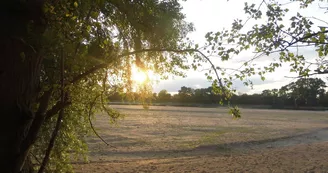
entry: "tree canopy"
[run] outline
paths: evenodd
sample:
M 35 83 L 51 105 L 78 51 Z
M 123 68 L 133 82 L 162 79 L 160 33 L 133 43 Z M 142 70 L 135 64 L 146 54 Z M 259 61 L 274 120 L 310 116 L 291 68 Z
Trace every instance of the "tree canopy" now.
M 186 58 L 184 48 L 182 44 L 184 37 L 193 29 L 193 25 L 184 21 L 185 16 L 181 12 L 181 7 L 178 1 L 126 1 L 116 0 L 112 1 L 104 0 L 95 1 L 91 0 L 72 1 L 68 0 L 60 1 L 20 1 L 1 2 L 2 18 L 6 27 L 1 34 L 1 71 L 2 75 L 1 96 L 1 112 L 5 117 L 1 125 L 3 129 L 1 134 L 6 140 L 1 145 L 1 169 L 6 172 L 19 172 L 23 169 L 23 165 L 30 168 L 37 168 L 41 172 L 68 172 L 73 170 L 69 165 L 72 153 L 82 154 L 87 150 L 83 137 L 93 129 L 91 120 L 95 111 L 106 111 L 113 122 L 119 117 L 119 113 L 105 105 L 107 101 L 104 95 L 119 90 L 129 93 L 133 90 L 134 85 L 131 79 L 131 72 L 134 67 L 143 70 L 149 70 L 162 75 L 170 74 L 183 75 L 182 70 L 188 68 L 184 62 Z M 143 100 L 152 95 L 149 86 L 145 84 L 137 88 L 144 96 Z M 18 117 L 29 117 L 21 123 L 17 121 Z

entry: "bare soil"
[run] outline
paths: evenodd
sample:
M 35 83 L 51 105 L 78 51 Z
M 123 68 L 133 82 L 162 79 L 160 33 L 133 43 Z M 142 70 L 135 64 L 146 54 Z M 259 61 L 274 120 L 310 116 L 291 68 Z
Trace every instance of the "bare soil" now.
M 108 118 L 100 113 L 94 123 L 98 132 L 111 146 L 107 146 L 96 137 L 92 136 L 87 138 L 90 150 L 88 163 L 80 161 L 73 161 L 76 173 L 103 172 L 204 172 L 328 172 L 328 112 L 246 109 L 242 110 L 242 119 L 234 120 L 227 114 L 227 110 L 222 108 L 163 107 L 153 107 L 149 110 L 144 110 L 139 106 L 131 106 L 115 105 L 114 107 L 126 115 L 124 119 L 113 125 L 108 123 Z

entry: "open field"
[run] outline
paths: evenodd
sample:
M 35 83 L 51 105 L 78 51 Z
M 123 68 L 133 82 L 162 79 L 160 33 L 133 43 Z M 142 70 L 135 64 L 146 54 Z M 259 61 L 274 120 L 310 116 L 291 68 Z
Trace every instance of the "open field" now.
M 87 139 L 90 149 L 90 163 L 75 162 L 75 169 L 77 173 L 100 172 L 328 172 L 328 112 L 308 111 L 292 111 L 253 109 L 242 109 L 242 119 L 234 120 L 227 114 L 227 110 L 220 108 L 163 107 L 152 107 L 148 110 L 143 110 L 141 106 L 133 106 L 115 105 L 114 107 L 126 114 L 125 118 L 116 125 L 109 125 L 106 116 L 99 115 L 94 123 L 98 132 L 111 146 L 107 146 L 96 137 L 91 137 Z

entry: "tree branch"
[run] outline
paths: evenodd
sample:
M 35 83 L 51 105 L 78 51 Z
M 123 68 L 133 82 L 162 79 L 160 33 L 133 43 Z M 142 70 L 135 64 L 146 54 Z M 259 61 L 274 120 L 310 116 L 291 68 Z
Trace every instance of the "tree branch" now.
M 62 108 L 66 108 L 67 106 L 71 105 L 71 102 L 66 98 L 67 99 L 63 102 L 59 101 L 49 110 L 45 113 L 45 118 L 46 122 L 48 120 L 59 112 Z
M 328 25 L 328 22 L 313 16 L 312 17 L 308 17 L 306 18 L 311 18 L 322 22 Z
M 49 142 L 49 144 L 42 162 L 39 169 L 38 173 L 43 173 L 49 161 L 51 152 L 54 146 L 55 141 L 61 126 L 61 124 L 64 114 L 64 107 L 62 107 L 59 113 L 55 127 L 55 128 L 51 136 L 51 138 Z M 65 101 L 65 94 L 66 96 L 64 89 L 64 60 L 63 49 L 61 52 L 61 102 L 64 103 Z
M 289 45 L 287 45 L 285 49 L 288 48 L 288 47 L 293 45 L 299 42 L 301 42 L 305 41 L 305 40 L 310 38 L 314 36 L 316 36 L 320 34 L 323 34 L 328 33 L 328 29 L 327 31 L 318 32 L 314 33 L 311 34 L 297 39 L 293 42 L 289 43 Z
M 49 89 L 49 90 L 44 92 L 40 99 L 40 104 L 38 109 L 36 113 L 33 121 L 31 125 L 27 135 L 22 144 L 22 151 L 27 151 L 27 149 L 30 145 L 34 143 L 36 139 L 40 128 L 44 120 L 45 114 L 45 112 L 47 108 L 52 94 L 53 88 Z
M 83 73 L 73 78 L 74 79 L 70 81 L 70 84 L 74 84 L 78 82 L 86 77 L 91 74 L 101 69 L 108 67 L 109 64 L 103 63 L 104 64 L 100 64 L 95 66 Z
M 308 74 L 308 76 L 319 75 L 324 74 L 328 74 L 328 70 L 323 70 L 325 71 L 321 71 L 314 73 Z M 283 76 L 286 78 L 296 78 L 294 79 L 298 78 L 302 78 L 306 76 L 298 76 L 294 77 L 288 76 Z
M 91 102 L 88 115 L 88 118 L 90 126 L 96 136 L 103 142 L 108 146 L 110 146 L 115 148 L 117 147 L 112 146 L 103 139 L 97 132 L 94 127 L 91 119 L 92 111 L 93 108 L 96 102 L 96 101 L 100 95 L 99 95 L 95 97 L 93 101 L 94 102 Z

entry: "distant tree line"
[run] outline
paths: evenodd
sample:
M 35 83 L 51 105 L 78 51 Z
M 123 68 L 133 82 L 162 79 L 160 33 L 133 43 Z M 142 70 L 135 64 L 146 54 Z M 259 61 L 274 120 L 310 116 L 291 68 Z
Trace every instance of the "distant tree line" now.
M 271 108 L 281 108 L 290 107 L 296 109 L 303 107 L 328 107 L 328 92 L 324 89 L 327 87 L 325 83 L 322 79 L 318 78 L 299 78 L 296 82 L 292 82 L 284 86 L 279 89 L 268 89 L 264 90 L 259 94 L 251 94 L 233 95 L 230 101 L 234 104 L 239 105 L 268 105 L 273 107 Z M 204 88 L 194 89 L 190 87 L 182 86 L 178 93 L 173 95 L 166 90 L 162 90 L 158 93 L 153 93 L 151 100 L 154 103 L 186 103 L 213 104 L 218 103 L 221 98 L 221 96 L 214 93 L 212 87 Z M 126 97 L 124 93 L 120 93 L 116 92 L 108 98 L 112 101 L 130 101 L 125 99 Z M 136 101 L 140 97 L 137 93 L 133 93 Z

